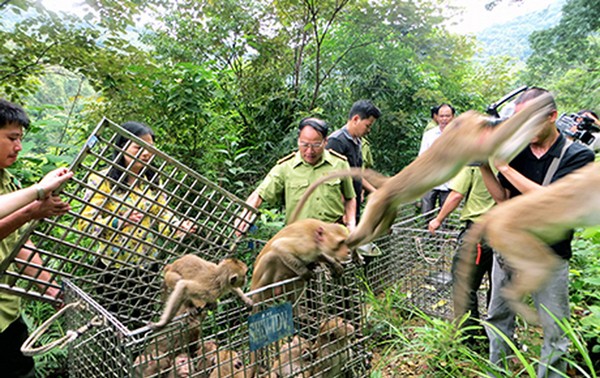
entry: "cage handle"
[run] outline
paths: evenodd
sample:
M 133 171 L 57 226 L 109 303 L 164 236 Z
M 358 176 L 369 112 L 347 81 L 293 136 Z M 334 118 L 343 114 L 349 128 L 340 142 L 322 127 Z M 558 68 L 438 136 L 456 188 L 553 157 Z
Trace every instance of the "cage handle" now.
M 34 331 L 23 344 L 20 351 L 26 356 L 33 356 L 45 353 L 55 348 L 61 348 L 73 341 L 80 335 L 84 333 L 93 327 L 101 326 L 103 324 L 102 319 L 98 316 L 94 317 L 84 325 L 76 330 L 68 330 L 64 336 L 48 344 L 35 348 L 33 346 L 54 321 L 68 309 L 74 307 L 78 307 L 85 310 L 85 306 L 79 301 L 67 305 L 62 308 L 53 315 Z

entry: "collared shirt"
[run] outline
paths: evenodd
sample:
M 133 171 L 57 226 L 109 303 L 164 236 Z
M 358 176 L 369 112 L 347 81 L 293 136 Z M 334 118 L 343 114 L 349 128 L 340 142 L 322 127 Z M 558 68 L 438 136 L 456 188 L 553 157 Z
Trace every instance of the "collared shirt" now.
M 92 206 L 86 206 L 81 214 L 85 217 L 78 222 L 78 228 L 100 240 L 98 244 L 101 253 L 114 259 L 130 263 L 137 264 L 141 256 L 147 256 L 156 257 L 158 251 L 153 245 L 157 234 L 167 235 L 173 230 L 170 226 L 179 222 L 178 218 L 171 212 L 167 210 L 168 199 L 165 193 L 153 191 L 144 184 L 139 184 L 126 191 L 114 191 L 111 182 L 104 178 L 108 173 L 108 169 L 96 174 L 90 174 L 87 184 L 95 190 L 88 189 L 84 197 Z M 125 218 L 131 210 L 152 214 L 161 221 L 155 221 L 151 216 L 143 216 L 139 224 L 122 223 L 115 215 Z M 120 233 L 115 234 L 115 226 L 120 225 Z M 109 260 L 103 259 L 105 265 L 110 265 Z M 93 223 L 86 219 L 92 219 Z
M 2 332 L 13 322 L 20 316 L 20 298 L 15 295 L 0 291 L 0 332 Z M 0 262 L 7 258 L 14 248 L 27 225 L 27 224 L 0 241 Z M 10 193 L 20 189 L 20 185 L 13 175 L 4 169 L 0 169 L 0 195 Z M 10 276 L 4 275 L 0 278 L 1 283 L 9 283 Z
M 331 154 L 329 151 L 325 150 L 321 161 L 313 166 L 305 162 L 298 151 L 288 158 L 282 159 L 269 173 L 257 189 L 260 197 L 265 201 L 273 205 L 281 205 L 285 207 L 287 223 L 298 202 L 310 184 L 330 172 L 349 169 L 348 162 Z M 347 200 L 355 197 L 351 178 L 337 178 L 320 185 L 310 197 L 300 213 L 298 219 L 313 218 L 328 222 L 336 222 L 344 215 L 345 209 L 343 198 Z
M 442 132 L 439 126 L 428 130 L 424 133 L 422 139 L 418 155 L 423 154 L 426 150 L 430 148 L 433 143 L 441 136 Z M 450 190 L 449 187 L 449 182 L 447 182 L 433 188 L 433 189 L 446 191 Z M 453 146 L 448 146 L 448 148 L 453 148 Z
M 479 217 L 489 211 L 495 204 L 495 202 L 486 187 L 481 173 L 479 168 L 472 166 L 466 166 L 450 181 L 449 185 L 450 189 L 463 195 L 465 199 L 460 218 L 461 221 L 469 221 L 476 222 Z
M 534 155 L 529 145 L 513 159 L 509 165 L 524 176 L 538 184 L 542 183 L 553 159 L 560 157 L 566 138 L 561 134 L 556 141 L 544 155 L 539 158 Z M 559 166 L 550 181 L 553 182 L 582 167 L 594 160 L 594 154 L 590 149 L 578 143 L 574 143 L 569 146 L 560 162 Z M 570 258 L 572 253 L 570 243 L 572 239 L 573 233 L 571 232 L 568 238 L 551 246 L 554 251 L 560 256 L 566 259 Z M 510 198 L 517 196 L 521 194 L 501 173 L 498 177 L 502 186 L 509 190 Z
M 346 157 L 350 167 L 357 168 L 361 168 L 363 165 L 363 160 L 361 146 L 361 139 L 352 137 L 349 132 L 347 126 L 345 126 L 340 129 L 333 132 L 328 138 L 327 149 L 330 149 Z M 353 184 L 354 190 L 357 196 L 357 202 L 356 217 L 358 222 L 360 215 L 362 184 L 362 179 L 354 179 Z

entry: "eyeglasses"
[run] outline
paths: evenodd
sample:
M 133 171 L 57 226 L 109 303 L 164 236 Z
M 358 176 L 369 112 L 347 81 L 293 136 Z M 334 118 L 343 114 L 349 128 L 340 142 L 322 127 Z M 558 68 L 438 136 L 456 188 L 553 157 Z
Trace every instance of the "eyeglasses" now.
M 320 148 L 324 145 L 325 141 L 323 139 L 321 142 L 317 143 L 312 143 L 298 142 L 298 146 L 305 149 L 310 148 L 316 149 Z

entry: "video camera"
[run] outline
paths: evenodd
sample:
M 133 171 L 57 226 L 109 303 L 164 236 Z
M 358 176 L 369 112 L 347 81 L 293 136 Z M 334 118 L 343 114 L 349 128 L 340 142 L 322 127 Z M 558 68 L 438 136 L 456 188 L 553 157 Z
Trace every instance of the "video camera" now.
M 589 117 L 573 113 L 568 115 L 565 113 L 560 116 L 556 122 L 556 125 L 563 134 L 588 145 L 589 145 L 597 138 L 591 133 L 596 132 L 600 132 L 600 128 L 595 124 L 593 119 Z

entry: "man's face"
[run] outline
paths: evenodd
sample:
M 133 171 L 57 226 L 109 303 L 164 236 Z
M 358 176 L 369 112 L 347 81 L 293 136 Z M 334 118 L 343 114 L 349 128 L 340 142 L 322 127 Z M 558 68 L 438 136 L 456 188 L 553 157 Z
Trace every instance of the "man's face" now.
M 555 123 L 557 116 L 557 111 L 553 110 L 551 114 L 548 117 L 546 122 L 539 131 L 534 137 L 531 141 L 531 144 L 538 144 L 540 143 L 550 136 L 555 133 L 556 127 Z M 530 101 L 526 101 L 515 105 L 514 113 L 517 113 L 526 107 L 529 102 Z
M 316 130 L 309 126 L 305 126 L 300 132 L 298 142 L 299 150 L 303 160 L 310 165 L 315 165 L 321 160 L 324 150 L 327 141 Z
M 372 126 L 376 120 L 376 117 L 370 116 L 367 118 L 361 119 L 359 115 L 354 115 L 352 119 L 356 126 L 355 127 L 356 133 L 355 137 L 363 137 L 369 134 Z
M 23 136 L 23 130 L 21 126 L 17 124 L 10 124 L 0 129 L 0 169 L 8 168 L 9 167 L 16 162 L 19 153 L 22 149 L 21 141 Z
M 434 118 L 440 127 L 442 129 L 443 129 L 453 120 L 454 116 L 450 107 L 446 106 L 442 106 L 438 111 L 438 113 L 436 117 L 434 117 Z

